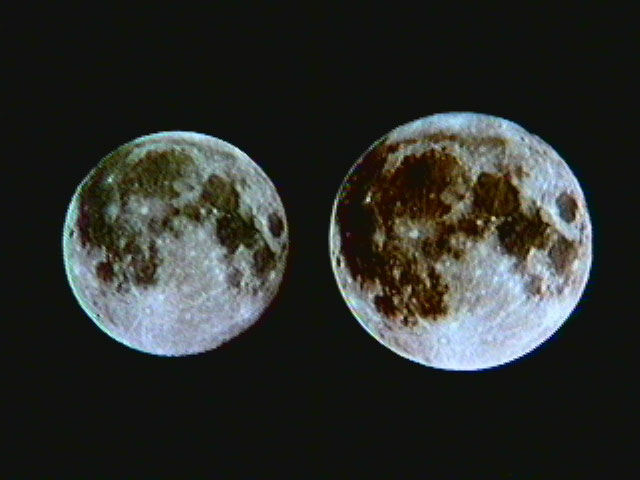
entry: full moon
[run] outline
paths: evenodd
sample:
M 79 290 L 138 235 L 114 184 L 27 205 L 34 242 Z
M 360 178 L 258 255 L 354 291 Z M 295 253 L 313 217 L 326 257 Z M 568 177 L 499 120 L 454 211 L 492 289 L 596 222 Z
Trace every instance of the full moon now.
M 214 348 L 245 330 L 259 318 L 276 294 L 283 275 L 288 247 L 288 229 L 283 206 L 274 186 L 266 175 L 246 154 L 227 142 L 201 134 L 185 132 L 164 132 L 139 138 L 120 147 L 105 157 L 77 188 L 68 208 L 63 231 L 64 264 L 69 283 L 82 308 L 104 332 L 129 347 L 152 354 L 174 356 L 200 353 Z
M 592 231 L 584 196 L 576 178 L 561 157 L 545 142 L 509 120 L 476 113 L 444 113 L 426 117 L 398 127 L 373 144 L 356 162 L 341 186 L 333 208 L 330 226 L 330 256 L 337 283 L 347 304 L 362 326 L 378 341 L 400 355 L 424 365 L 449 370 L 478 370 L 500 365 L 525 355 L 548 339 L 571 314 L 584 290 L 592 261 Z

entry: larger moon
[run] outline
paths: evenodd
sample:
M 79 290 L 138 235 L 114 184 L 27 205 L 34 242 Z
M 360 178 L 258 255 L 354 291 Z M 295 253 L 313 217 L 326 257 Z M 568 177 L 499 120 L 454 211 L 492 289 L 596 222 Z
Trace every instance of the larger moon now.
M 394 352 L 424 365 L 450 370 L 477 370 L 497 366 L 523 356 L 547 340 L 572 313 L 585 287 L 592 260 L 592 230 L 583 193 L 568 165 L 548 144 L 509 120 L 476 113 L 445 113 L 426 117 L 398 127 L 373 144 L 354 165 L 343 182 L 335 201 L 330 224 L 330 253 L 332 265 L 341 292 L 353 314 L 371 335 Z
M 78 187 L 68 208 L 63 231 L 64 264 L 70 285 L 81 306 L 99 327 L 119 342 L 138 350 L 154 354 L 172 356 L 194 354 L 212 349 L 242 332 L 258 319 L 276 294 L 284 271 L 288 246 L 288 231 L 284 208 L 273 184 L 266 175 L 246 154 L 227 142 L 205 135 L 187 132 L 164 132 L 139 138 L 122 146 L 106 156 Z

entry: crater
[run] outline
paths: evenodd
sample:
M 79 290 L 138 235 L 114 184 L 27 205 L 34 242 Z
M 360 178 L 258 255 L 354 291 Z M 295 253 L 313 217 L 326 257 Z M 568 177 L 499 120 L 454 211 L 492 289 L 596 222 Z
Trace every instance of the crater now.
M 113 281 L 114 275 L 113 267 L 111 263 L 106 261 L 101 261 L 96 267 L 96 274 L 102 281 L 106 283 L 110 283 Z
M 260 277 L 265 277 L 268 272 L 272 271 L 275 267 L 275 254 L 268 245 L 264 244 L 256 250 L 253 255 L 253 268 L 255 273 Z
M 570 240 L 560 234 L 557 239 L 550 248 L 548 254 L 554 268 L 557 273 L 566 276 L 577 257 L 579 252 L 578 243 Z
M 227 283 L 232 287 L 238 289 L 241 287 L 243 276 L 242 272 L 236 267 L 232 267 L 229 271 L 227 277 Z
M 578 204 L 574 196 L 573 196 L 568 192 L 564 192 L 556 198 L 556 204 L 560 216 L 565 222 L 570 223 L 575 222 L 578 206 Z
M 538 275 L 529 276 L 525 285 L 526 290 L 530 296 L 542 296 L 544 292 L 544 283 L 542 277 Z
M 269 230 L 273 237 L 278 238 L 281 236 L 284 229 L 284 223 L 281 217 L 275 212 L 271 212 L 267 217 Z

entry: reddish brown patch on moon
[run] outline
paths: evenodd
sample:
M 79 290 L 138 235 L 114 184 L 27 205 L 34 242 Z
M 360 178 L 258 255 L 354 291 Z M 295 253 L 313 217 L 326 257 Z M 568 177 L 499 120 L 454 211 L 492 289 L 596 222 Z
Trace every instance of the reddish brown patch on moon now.
M 269 231 L 275 238 L 279 238 L 282 234 L 284 229 L 284 223 L 281 217 L 275 212 L 271 212 L 267 218 Z
M 474 184 L 473 191 L 473 200 L 475 209 L 478 214 L 500 217 L 512 214 L 520 209 L 520 199 L 519 190 L 504 176 L 486 173 L 481 173 Z
M 535 296 L 542 296 L 544 292 L 543 287 L 543 279 L 538 275 L 531 275 L 528 280 L 526 284 L 526 288 L 529 294 Z
M 111 263 L 107 261 L 101 261 L 96 267 L 96 274 L 100 280 L 106 283 L 110 283 L 113 281 L 114 275 L 113 267 Z
M 387 145 L 383 140 L 366 153 L 362 161 L 350 175 L 337 206 L 336 217 L 340 226 L 343 253 L 347 267 L 362 285 L 377 286 L 383 291 L 374 298 L 375 307 L 387 318 L 396 320 L 405 326 L 416 326 L 418 317 L 438 318 L 446 315 L 448 310 L 444 297 L 448 289 L 433 265 L 424 271 L 417 255 L 425 255 L 418 252 L 410 253 L 403 246 L 403 240 L 394 233 L 394 222 L 398 217 L 436 220 L 450 213 L 451 205 L 442 200 L 441 195 L 454 183 L 451 178 L 463 176 L 465 172 L 458 159 L 443 151 L 431 150 L 419 155 L 407 155 L 395 170 L 384 172 L 387 156 L 401 148 L 402 144 Z M 385 233 L 382 245 L 375 244 L 373 236 L 380 228 Z M 436 256 L 446 249 L 445 237 L 441 236 L 443 244 L 432 249 L 431 256 Z
M 229 271 L 227 275 L 227 281 L 230 286 L 237 289 L 241 287 L 243 275 L 239 269 L 232 267 Z
M 578 256 L 579 250 L 577 242 L 572 241 L 561 235 L 559 235 L 557 239 L 550 248 L 548 254 L 553 266 L 557 273 L 566 276 L 571 266 Z
M 453 156 L 447 153 L 436 150 L 430 150 L 420 155 L 408 155 L 404 157 L 401 164 L 392 172 L 386 175 L 372 190 L 373 199 L 382 219 L 392 220 L 399 216 L 417 219 L 436 219 L 444 216 L 451 211 L 451 205 L 441 199 L 441 195 L 451 186 L 453 177 L 458 176 L 463 172 L 459 161 Z
M 554 227 L 543 219 L 540 208 L 524 197 L 513 176 L 526 174 L 522 169 L 503 170 L 499 173 L 481 172 L 474 181 L 466 168 L 450 149 L 434 147 L 420 154 L 407 154 L 394 169 L 389 169 L 389 156 L 416 143 L 416 138 L 388 145 L 384 139 L 368 151 L 348 176 L 341 190 L 336 208 L 336 220 L 340 232 L 342 255 L 347 269 L 362 288 L 375 291 L 374 306 L 384 317 L 406 327 L 418 326 L 418 317 L 438 322 L 451 313 L 445 297 L 450 288 L 433 264 L 445 255 L 457 260 L 463 260 L 466 251 L 453 245 L 452 239 L 459 235 L 477 241 L 490 234 L 496 235 L 503 252 L 515 260 L 515 272 L 527 276 L 527 258 L 533 249 L 547 251 L 553 243 L 548 253 L 557 272 L 566 275 L 575 255 L 573 245 L 568 246 Z M 498 137 L 467 137 L 439 132 L 426 137 L 431 143 L 454 142 L 465 148 L 484 146 L 492 148 L 506 148 L 508 140 Z M 399 221 L 416 220 L 432 225 L 433 234 L 422 240 L 421 248 L 416 249 L 414 243 L 397 235 L 395 227 Z M 472 195 L 471 212 L 454 220 L 449 215 L 457 203 L 463 201 L 468 194 Z M 542 295 L 541 279 L 531 275 L 524 280 L 531 295 Z
M 268 245 L 264 244 L 256 250 L 253 254 L 253 268 L 255 272 L 259 277 L 264 278 L 268 272 L 275 268 L 275 254 Z
M 551 237 L 552 227 L 542 219 L 538 208 L 533 215 L 529 215 L 525 212 L 519 211 L 504 218 L 501 223 L 497 226 L 498 237 L 502 246 L 508 254 L 523 262 L 525 261 L 532 249 L 543 249 L 549 242 Z

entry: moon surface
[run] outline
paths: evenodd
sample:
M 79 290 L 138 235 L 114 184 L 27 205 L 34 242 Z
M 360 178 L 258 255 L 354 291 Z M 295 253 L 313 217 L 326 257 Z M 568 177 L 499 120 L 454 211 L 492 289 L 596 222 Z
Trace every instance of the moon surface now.
M 143 352 L 172 356 L 200 353 L 214 348 L 245 330 L 257 320 L 276 294 L 283 275 L 288 249 L 288 231 L 284 208 L 274 186 L 264 172 L 244 153 L 232 145 L 217 138 L 191 132 L 164 132 L 139 138 L 122 146 L 106 156 L 78 187 L 68 208 L 63 233 L 64 264 L 69 282 L 80 305 L 100 328 L 119 342 Z
M 568 166 L 548 144 L 509 120 L 476 113 L 444 113 L 426 117 L 398 127 L 373 144 L 356 162 L 341 186 L 333 208 L 330 227 L 330 256 L 338 286 L 352 313 L 374 338 L 400 355 L 424 365 L 450 370 L 480 370 L 509 362 L 533 350 L 551 336 L 571 314 L 584 290 L 592 261 L 592 231 L 583 192 Z

